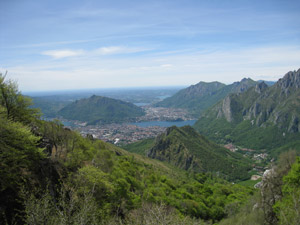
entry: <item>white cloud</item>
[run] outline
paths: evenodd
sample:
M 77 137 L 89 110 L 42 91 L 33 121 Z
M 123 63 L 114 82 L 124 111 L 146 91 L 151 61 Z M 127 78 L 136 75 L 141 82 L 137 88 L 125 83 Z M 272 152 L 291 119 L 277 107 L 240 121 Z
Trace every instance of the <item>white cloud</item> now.
M 109 46 L 107 47 L 102 47 L 98 49 L 95 50 L 95 53 L 102 55 L 106 55 L 121 54 L 127 54 L 140 52 L 148 50 L 149 49 L 139 48 L 132 48 L 120 46 Z
M 73 50 L 48 50 L 50 51 L 45 51 L 40 54 L 50 56 L 56 59 L 59 59 L 69 57 L 78 56 L 84 54 L 84 51 L 80 50 L 75 50 L 77 51 Z
M 159 66 L 162 68 L 169 68 L 173 66 L 172 64 L 164 64 Z
M 93 50 L 88 51 L 84 50 L 72 50 L 68 49 L 56 50 L 52 50 L 44 51 L 40 54 L 44 55 L 49 56 L 55 59 L 60 59 L 64 58 L 77 56 L 81 56 L 85 55 L 87 58 L 90 57 L 100 55 L 106 56 L 105 55 L 125 54 L 129 54 L 141 52 L 149 50 L 150 49 L 142 48 L 132 48 L 120 46 L 106 46 L 108 47 L 103 47 Z

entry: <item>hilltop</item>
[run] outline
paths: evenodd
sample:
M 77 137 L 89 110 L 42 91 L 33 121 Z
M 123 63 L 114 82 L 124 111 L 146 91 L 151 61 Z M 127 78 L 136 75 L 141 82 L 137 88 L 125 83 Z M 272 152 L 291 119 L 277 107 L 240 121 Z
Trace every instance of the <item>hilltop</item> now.
M 194 126 L 196 130 L 214 140 L 221 142 L 233 142 L 237 144 L 256 149 L 272 149 L 280 147 L 283 148 L 285 144 L 287 148 L 298 145 L 294 143 L 299 140 L 300 122 L 299 124 L 300 115 L 300 68 L 298 71 L 288 72 L 283 78 L 278 80 L 271 88 L 264 83 L 257 84 L 243 93 L 239 94 L 231 94 L 214 106 L 205 112 L 199 119 Z
M 211 83 L 204 82 L 200 82 L 197 84 L 181 90 L 171 97 L 167 98 L 162 101 L 155 104 L 155 106 L 159 107 L 180 108 L 184 108 L 188 110 L 192 114 L 195 116 L 199 116 L 202 112 L 222 99 L 230 93 L 240 93 L 246 91 L 250 87 L 251 87 L 258 83 L 254 81 L 249 78 L 245 78 L 240 81 L 232 83 L 233 84 L 228 85 L 218 82 L 209 82 Z
M 103 97 L 94 95 L 89 98 L 80 99 L 68 105 L 61 109 L 58 113 L 60 115 L 66 119 L 83 121 L 89 124 L 108 123 L 132 121 L 137 117 L 142 116 L 145 114 L 143 109 L 131 103 L 106 97 Z

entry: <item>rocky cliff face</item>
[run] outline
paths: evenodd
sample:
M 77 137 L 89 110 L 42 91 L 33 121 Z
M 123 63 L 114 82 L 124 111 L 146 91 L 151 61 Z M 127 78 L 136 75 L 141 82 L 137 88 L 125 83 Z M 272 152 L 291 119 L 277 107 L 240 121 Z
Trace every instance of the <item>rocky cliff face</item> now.
M 224 118 L 229 122 L 240 122 L 244 120 L 251 120 L 254 125 L 266 127 L 269 122 L 289 132 L 300 132 L 300 126 L 299 122 L 300 114 L 300 69 L 296 72 L 289 72 L 272 87 L 268 87 L 264 82 L 257 84 L 246 92 L 239 94 L 232 94 L 223 99 L 219 104 L 211 110 L 217 112 L 216 119 Z M 211 114 L 210 110 L 207 114 Z
M 300 87 L 300 69 L 297 70 L 299 71 L 291 71 L 286 74 L 282 79 L 278 79 L 280 80 L 275 84 L 276 86 L 281 88 L 284 92 L 288 92 L 291 89 L 296 88 L 294 89 L 299 89 Z
M 230 96 L 227 96 L 222 102 L 222 107 L 220 109 L 218 113 L 217 118 L 225 117 L 228 122 L 232 122 L 233 120 L 232 111 L 231 100 L 232 100 Z

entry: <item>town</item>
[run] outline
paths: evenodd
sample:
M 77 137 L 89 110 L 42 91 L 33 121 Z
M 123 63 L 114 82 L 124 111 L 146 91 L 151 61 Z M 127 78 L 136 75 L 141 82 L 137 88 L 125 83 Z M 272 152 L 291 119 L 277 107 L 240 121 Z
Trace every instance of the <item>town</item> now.
M 66 127 L 76 130 L 81 133 L 82 137 L 91 134 L 94 138 L 109 142 L 119 146 L 132 143 L 141 140 L 149 138 L 153 138 L 157 136 L 165 131 L 166 127 L 157 126 L 141 127 L 134 124 L 129 123 L 115 124 L 87 125 L 87 123 L 79 121 L 68 121 L 61 118 Z M 178 109 L 158 107 L 144 106 L 143 107 L 145 111 L 145 115 L 141 117 L 137 117 L 133 122 L 140 123 L 138 122 L 157 121 L 182 121 L 195 119 L 190 116 L 186 110 L 182 109 Z
M 81 135 L 85 136 L 89 134 L 93 136 L 94 138 L 98 139 L 115 144 L 115 145 L 119 146 L 132 143 L 141 140 L 149 138 L 153 138 L 165 131 L 166 128 L 157 126 L 149 127 L 140 127 L 135 125 L 127 124 L 105 124 L 107 125 L 91 126 L 84 126 L 75 128 L 81 133 Z

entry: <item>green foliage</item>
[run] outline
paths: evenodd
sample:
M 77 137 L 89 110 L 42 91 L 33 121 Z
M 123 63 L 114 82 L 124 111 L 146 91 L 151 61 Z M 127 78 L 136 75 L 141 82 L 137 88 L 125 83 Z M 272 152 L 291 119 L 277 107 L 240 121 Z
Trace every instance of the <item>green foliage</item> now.
M 36 171 L 38 167 L 40 160 L 44 158 L 43 149 L 38 147 L 40 137 L 35 136 L 31 131 L 30 125 L 35 124 L 38 117 L 37 111 L 28 108 L 30 101 L 21 95 L 17 88 L 17 85 L 11 81 L 5 81 L 5 76 L 0 75 L 0 220 L 10 223 L 18 210 L 23 209 L 19 202 L 20 198 L 19 193 L 20 187 L 31 182 L 36 175 Z
M 59 111 L 59 115 L 60 115 L 67 119 L 88 122 L 88 124 L 107 123 L 120 122 L 129 121 L 139 116 L 145 115 L 143 109 L 138 107 L 131 103 L 126 102 L 105 97 L 95 96 L 95 95 L 90 98 L 78 100 L 68 105 Z
M 296 162 L 293 165 L 289 173 L 283 179 L 284 185 L 283 183 L 282 192 L 283 195 L 281 200 L 277 202 L 274 206 L 274 209 L 279 219 L 279 224 L 299 224 L 300 222 L 300 158 L 298 157 Z
M 227 206 L 225 210 L 226 210 L 228 216 L 217 224 L 222 225 L 262 225 L 266 224 L 264 220 L 264 216 L 263 211 L 260 206 L 261 198 L 260 200 L 260 195 L 259 191 L 249 198 L 247 202 L 240 206 L 237 205 L 233 203 L 228 205 Z
M 17 122 L 21 122 L 24 124 L 28 124 L 32 123 L 35 119 L 39 117 L 39 110 L 30 108 L 28 107 L 32 105 L 32 103 L 31 99 L 23 96 L 18 89 L 17 84 L 11 80 L 5 81 L 5 76 L 3 76 L 0 72 L 0 104 L 1 108 L 0 113 L 6 117 L 7 119 L 12 120 Z
M 75 224 L 101 224 L 101 220 L 98 214 L 98 210 L 97 205 L 95 201 L 91 192 L 84 192 L 80 194 L 73 190 L 69 190 L 63 187 L 58 191 L 58 195 L 55 199 L 48 190 L 46 191 L 35 193 L 31 191 L 23 191 L 24 204 L 25 208 L 25 215 L 22 221 L 26 224 L 37 225 L 42 224 L 49 225 L 58 224 L 56 225 Z
M 257 180 L 249 180 L 238 182 L 239 185 L 250 187 L 254 187 L 254 185 L 260 182 L 261 182 L 261 178 Z
M 11 188 L 20 183 L 32 169 L 35 165 L 38 160 L 43 157 L 42 149 L 38 149 L 37 145 L 40 138 L 33 135 L 28 127 L 18 122 L 13 122 L 6 119 L 0 116 L 0 176 L 1 180 L 0 191 L 3 191 L 8 188 Z
M 124 149 L 130 152 L 139 154 L 144 155 L 146 155 L 148 150 L 152 148 L 154 146 L 155 140 L 156 139 L 150 138 L 151 139 L 146 139 L 132 143 L 121 147 Z

